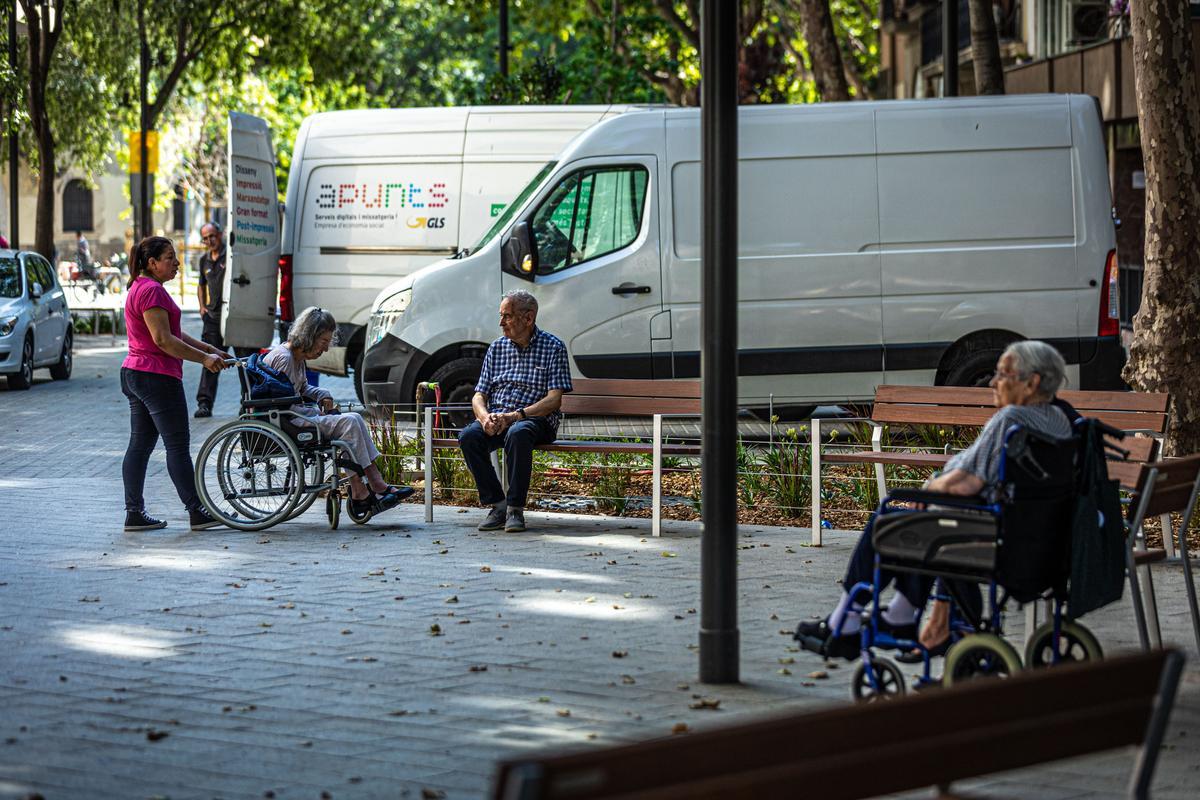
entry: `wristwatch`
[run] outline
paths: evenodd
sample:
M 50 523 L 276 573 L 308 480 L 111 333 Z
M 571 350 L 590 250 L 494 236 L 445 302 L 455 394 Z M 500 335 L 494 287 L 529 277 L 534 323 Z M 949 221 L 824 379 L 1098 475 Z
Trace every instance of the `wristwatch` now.
M 524 408 L 520 408 L 516 410 L 522 420 L 529 418 Z

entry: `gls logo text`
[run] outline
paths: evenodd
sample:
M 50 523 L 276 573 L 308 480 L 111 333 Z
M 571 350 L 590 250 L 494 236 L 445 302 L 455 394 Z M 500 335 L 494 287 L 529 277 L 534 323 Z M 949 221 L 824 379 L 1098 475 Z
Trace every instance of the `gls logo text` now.
M 445 227 L 445 217 L 410 217 L 407 221 L 407 227 L 415 229 L 417 228 L 440 229 Z

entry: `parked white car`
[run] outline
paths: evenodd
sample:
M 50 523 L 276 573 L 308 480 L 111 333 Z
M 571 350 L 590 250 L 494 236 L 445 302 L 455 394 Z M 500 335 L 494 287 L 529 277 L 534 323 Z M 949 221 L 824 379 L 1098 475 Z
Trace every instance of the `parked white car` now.
M 24 251 L 0 250 L 0 373 L 6 376 L 9 389 L 28 389 L 32 386 L 34 369 L 48 367 L 54 380 L 69 380 L 72 370 L 72 351 L 73 339 L 70 313 L 65 296 L 54 271 L 47 260 L 37 253 Z
M 739 400 L 743 406 L 807 406 L 870 400 L 878 383 L 973 385 L 986 384 L 999 353 L 1012 341 L 1032 337 L 1053 343 L 1066 357 L 1072 386 L 1085 389 L 1117 388 L 1124 356 L 1118 333 L 1116 252 L 1103 130 L 1095 99 L 1083 95 L 1022 95 L 1005 97 L 753 107 L 739 109 Z M 653 109 L 622 114 L 588 129 L 536 178 L 469 255 L 439 262 L 406 278 L 376 304 L 372 329 L 382 333 L 364 357 L 363 377 L 367 404 L 411 403 L 418 381 L 437 380 L 449 402 L 469 401 L 486 346 L 498 335 L 496 309 L 504 291 L 526 288 L 540 300 L 539 324 L 568 344 L 573 375 L 592 378 L 694 379 L 700 375 L 700 292 L 701 194 L 699 109 Z

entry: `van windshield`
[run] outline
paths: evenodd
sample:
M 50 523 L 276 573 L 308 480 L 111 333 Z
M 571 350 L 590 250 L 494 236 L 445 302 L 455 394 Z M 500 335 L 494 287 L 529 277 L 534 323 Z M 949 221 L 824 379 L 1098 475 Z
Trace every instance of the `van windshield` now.
M 0 259 L 0 297 L 12 298 L 21 297 L 22 287 L 17 259 L 11 258 Z
M 487 244 L 491 239 L 508 226 L 516 212 L 521 208 L 529 197 L 556 166 L 556 162 L 551 161 L 544 166 L 521 191 L 515 199 L 508 205 L 492 227 L 486 233 L 470 252 L 477 252 Z

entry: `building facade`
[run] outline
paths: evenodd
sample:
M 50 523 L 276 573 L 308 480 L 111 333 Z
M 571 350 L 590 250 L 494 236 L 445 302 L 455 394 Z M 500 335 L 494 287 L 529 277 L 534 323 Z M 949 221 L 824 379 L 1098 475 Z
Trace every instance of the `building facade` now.
M 1127 4 L 1137 0 L 995 0 L 993 7 L 1005 70 L 1005 89 L 1008 94 L 1054 92 L 1089 94 L 1096 97 L 1105 125 L 1114 213 L 1121 222 L 1117 235 L 1122 280 L 1121 317 L 1129 325 L 1140 301 L 1143 264 L 1145 179 L 1137 116 L 1137 105 Z M 942 3 L 938 0 L 881 0 L 881 95 L 893 98 L 916 98 L 942 95 Z M 975 94 L 967 0 L 958 0 L 958 51 L 960 95 Z M 1200 0 L 1192 1 L 1194 68 L 1200 68 Z

